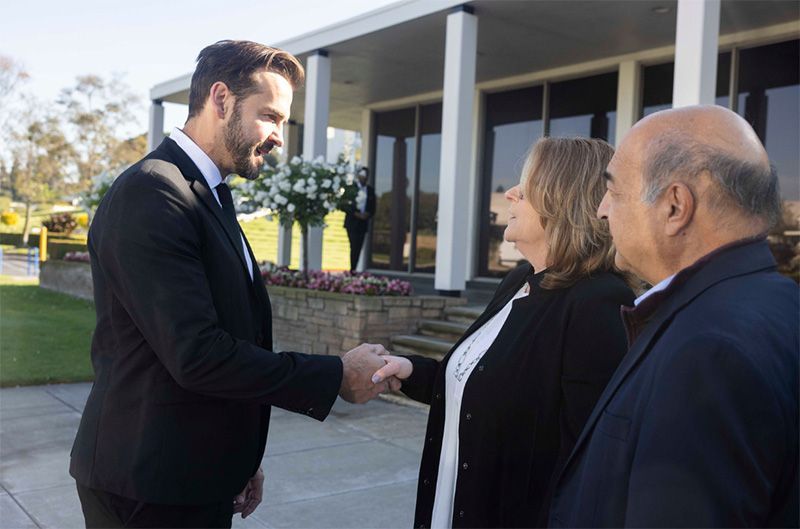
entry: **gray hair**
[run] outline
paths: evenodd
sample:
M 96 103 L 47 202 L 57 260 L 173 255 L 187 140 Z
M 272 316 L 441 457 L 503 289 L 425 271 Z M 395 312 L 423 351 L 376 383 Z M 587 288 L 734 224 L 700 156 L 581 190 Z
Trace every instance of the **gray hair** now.
M 774 167 L 737 158 L 719 149 L 715 149 L 706 145 L 687 145 L 688 142 L 662 137 L 654 142 L 646 157 L 643 175 L 643 200 L 648 203 L 652 203 L 662 194 L 669 184 L 684 176 L 683 182 L 691 187 L 694 180 L 706 170 L 722 192 L 711 198 L 711 206 L 723 210 L 730 210 L 731 205 L 751 216 L 762 219 L 771 227 L 779 220 L 781 212 L 781 204 L 777 172 Z

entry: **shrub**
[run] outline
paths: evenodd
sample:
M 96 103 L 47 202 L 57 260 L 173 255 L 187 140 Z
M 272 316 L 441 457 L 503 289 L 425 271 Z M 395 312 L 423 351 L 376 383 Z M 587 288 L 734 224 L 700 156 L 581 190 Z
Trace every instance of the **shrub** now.
M 0 216 L 0 222 L 5 225 L 9 226 L 13 226 L 17 224 L 19 220 L 19 216 L 16 212 L 10 211 L 4 211 Z
M 52 214 L 49 219 L 42 222 L 42 223 L 51 233 L 61 233 L 67 235 L 71 234 L 76 229 L 78 225 L 74 217 L 69 213 Z
M 332 273 L 312 270 L 307 273 L 285 267 L 271 267 L 262 271 L 264 282 L 268 285 L 291 287 L 330 292 L 371 296 L 409 296 L 411 292 L 410 282 L 373 275 L 367 272 L 354 272 Z

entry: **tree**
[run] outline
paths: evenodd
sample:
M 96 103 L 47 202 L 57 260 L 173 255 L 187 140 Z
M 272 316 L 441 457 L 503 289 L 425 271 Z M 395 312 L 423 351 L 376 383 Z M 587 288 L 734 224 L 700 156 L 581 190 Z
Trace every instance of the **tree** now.
M 142 158 L 146 151 L 146 141 L 143 135 L 132 137 L 129 131 L 135 122 L 134 111 L 138 105 L 138 99 L 120 77 L 114 77 L 108 80 L 96 75 L 85 75 L 77 77 L 75 86 L 62 90 L 57 102 L 63 110 L 67 126 L 67 135 L 74 148 L 74 164 L 77 174 L 77 192 L 87 192 L 91 187 L 93 178 L 100 174 L 118 172 L 120 168 Z
M 22 66 L 11 57 L 4 55 L 0 55 L 0 106 L 3 110 L 0 114 L 0 189 L 8 189 L 11 163 L 9 151 L 10 151 L 11 135 L 17 122 L 16 117 L 18 93 L 21 86 L 28 80 L 29 76 Z
M 51 113 L 43 116 L 38 116 L 30 109 L 26 114 L 27 120 L 20 130 L 12 133 L 11 166 L 9 171 L 9 183 L 14 199 L 25 203 L 25 221 L 23 231 L 23 244 L 27 244 L 31 226 L 31 214 L 35 204 L 56 198 L 68 188 L 68 168 L 74 155 L 73 150 L 62 129 L 58 118 Z

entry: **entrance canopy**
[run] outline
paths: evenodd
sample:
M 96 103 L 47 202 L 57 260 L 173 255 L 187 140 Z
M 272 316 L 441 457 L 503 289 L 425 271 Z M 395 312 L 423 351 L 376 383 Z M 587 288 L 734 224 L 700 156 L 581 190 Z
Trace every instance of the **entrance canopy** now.
M 331 77 L 329 126 L 352 130 L 361 129 L 362 109 L 375 104 L 430 93 L 432 99 L 440 98 L 444 80 L 446 18 L 452 8 L 467 5 L 479 19 L 475 81 L 479 84 L 544 70 L 660 47 L 674 47 L 677 5 L 674 0 L 562 1 L 479 0 L 467 2 L 455 0 L 408 0 L 278 43 L 269 43 L 291 52 L 304 62 L 318 50 L 326 50 L 331 60 Z M 795 1 L 727 1 L 722 2 L 719 33 L 722 40 L 726 34 L 796 22 L 800 16 L 800 5 Z M 151 100 L 188 104 L 190 73 L 152 87 Z M 305 89 L 296 92 L 292 113 L 293 119 L 303 123 Z

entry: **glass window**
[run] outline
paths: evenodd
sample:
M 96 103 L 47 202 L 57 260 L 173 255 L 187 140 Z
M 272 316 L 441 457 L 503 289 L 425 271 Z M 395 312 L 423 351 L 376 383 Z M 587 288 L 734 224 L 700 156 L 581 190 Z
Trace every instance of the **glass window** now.
M 484 174 L 481 194 L 479 256 L 479 276 L 502 276 L 523 258 L 512 244 L 504 241 L 503 235 L 507 222 L 507 208 L 504 192 L 518 183 L 522 166 L 533 143 L 543 135 L 542 110 L 543 88 L 535 87 L 486 95 L 486 122 L 484 156 Z
M 616 125 L 617 71 L 605 74 L 551 84 L 549 136 L 554 137 L 567 137 L 576 136 L 600 138 L 613 144 Z
M 397 270 L 407 270 L 410 244 L 409 232 L 412 189 L 410 185 L 414 170 L 415 128 L 415 108 L 379 113 L 375 117 L 376 136 L 375 149 L 374 184 L 376 196 L 376 212 L 373 223 L 370 267 Z
M 436 252 L 436 239 L 439 187 L 441 140 L 442 103 L 422 106 L 420 110 L 420 144 L 419 177 L 416 214 L 415 252 L 414 267 L 415 271 L 431 273 L 435 272 Z
M 649 115 L 662 110 L 672 108 L 674 76 L 674 62 L 644 67 L 643 74 L 642 112 L 641 117 Z M 718 55 L 716 94 L 715 104 L 725 107 L 729 107 L 729 86 L 731 53 L 727 52 Z
M 788 201 L 800 201 L 800 161 L 798 157 L 798 146 L 800 142 L 800 72 L 798 68 L 800 61 L 800 39 L 776 44 L 741 50 L 740 54 L 738 112 L 751 124 L 766 147 L 770 160 L 777 170 L 780 182 L 782 198 Z

